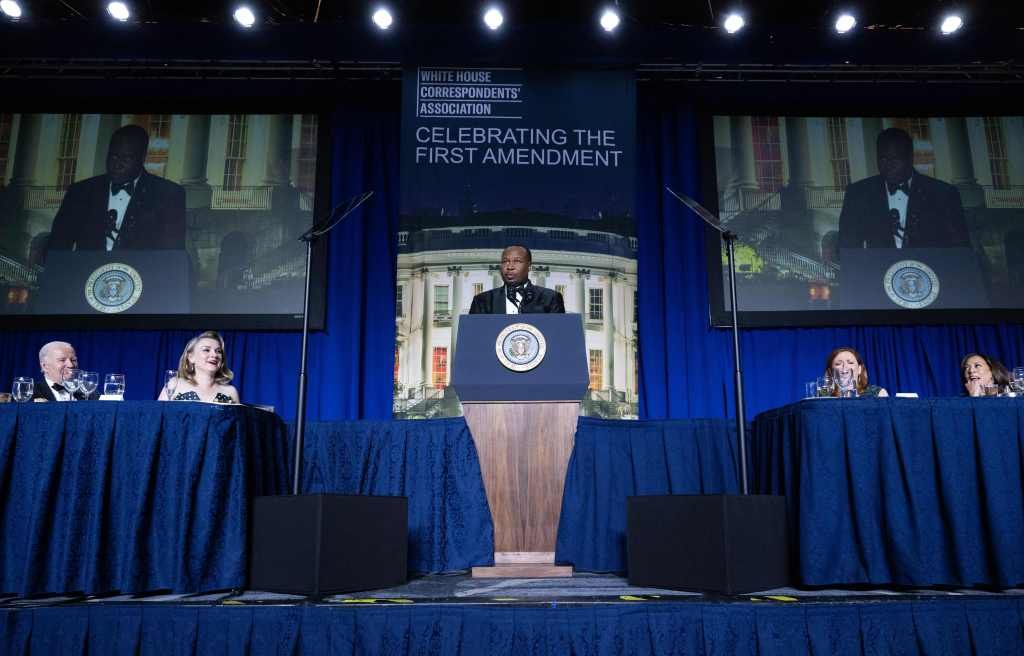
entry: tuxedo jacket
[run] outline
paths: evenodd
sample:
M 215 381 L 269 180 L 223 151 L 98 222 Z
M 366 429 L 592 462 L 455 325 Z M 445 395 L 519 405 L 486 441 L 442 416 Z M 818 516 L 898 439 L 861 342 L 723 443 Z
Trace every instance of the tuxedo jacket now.
M 142 171 L 124 216 L 118 241 L 114 248 L 132 250 L 185 249 L 185 191 L 182 186 Z M 108 221 L 108 209 L 110 186 L 110 176 L 105 174 L 74 183 L 68 187 L 52 225 L 47 250 L 105 250 Z
M 57 401 L 53 390 L 47 384 L 45 378 L 39 378 L 34 381 L 33 392 L 33 399 L 44 399 L 53 402 Z M 98 400 L 100 395 L 99 390 L 95 390 L 86 398 L 84 394 L 80 391 L 74 392 L 74 397 L 78 400 Z
M 520 313 L 565 313 L 564 301 L 561 294 L 553 290 L 538 286 L 532 285 L 533 296 L 522 301 L 519 309 Z M 471 314 L 506 314 L 506 305 L 505 286 L 494 289 L 483 292 L 474 296 L 469 312 Z
M 970 241 L 959 191 L 948 183 L 914 172 L 910 187 L 904 236 L 902 248 L 970 247 Z M 888 202 L 888 194 L 883 177 L 877 175 L 852 183 L 847 187 L 839 221 L 839 248 L 895 248 L 891 217 Z

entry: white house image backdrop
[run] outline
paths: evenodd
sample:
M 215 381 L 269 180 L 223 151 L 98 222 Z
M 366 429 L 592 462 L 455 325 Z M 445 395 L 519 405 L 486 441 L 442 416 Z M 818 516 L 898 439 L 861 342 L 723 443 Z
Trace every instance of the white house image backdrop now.
M 70 184 L 106 173 L 106 156 L 112 133 L 124 125 L 139 125 L 150 135 L 144 170 L 184 187 L 186 211 L 185 249 L 193 268 L 193 312 L 208 314 L 285 314 L 301 312 L 301 296 L 304 273 L 304 250 L 296 238 L 312 221 L 317 156 L 317 116 L 308 114 L 0 114 L 0 269 L 5 301 L 0 313 L 23 313 L 42 267 L 51 225 Z
M 619 74 L 544 74 L 516 69 L 464 69 L 422 68 L 407 72 L 404 89 L 401 223 L 398 246 L 394 388 L 394 416 L 408 418 L 461 415 L 461 408 L 450 382 L 461 315 L 467 314 L 474 295 L 503 285 L 498 267 L 504 246 L 519 243 L 532 249 L 532 282 L 561 292 L 568 312 L 583 315 L 590 382 L 583 404 L 583 414 L 620 418 L 637 417 L 637 240 L 632 208 L 633 196 L 635 99 L 632 77 Z M 608 99 L 598 108 L 585 101 L 590 96 Z

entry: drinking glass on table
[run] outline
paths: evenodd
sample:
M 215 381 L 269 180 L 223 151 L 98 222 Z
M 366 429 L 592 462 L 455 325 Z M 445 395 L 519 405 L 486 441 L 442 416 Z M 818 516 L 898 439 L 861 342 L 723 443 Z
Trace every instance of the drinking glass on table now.
M 1011 390 L 1017 395 L 1024 394 L 1024 367 L 1013 367 L 1010 383 Z
M 817 378 L 817 397 L 827 397 L 831 396 L 834 388 L 834 383 L 831 374 L 826 374 Z
M 167 400 L 174 400 L 174 395 L 178 380 L 177 370 L 165 370 L 165 382 L 164 387 L 166 391 L 166 396 Z
M 75 394 L 79 389 L 81 385 L 81 379 L 82 371 L 74 368 L 66 368 L 61 370 L 61 383 L 65 390 L 73 400 Z
M 13 382 L 12 389 L 12 395 L 16 402 L 26 402 L 32 399 L 34 388 L 34 382 L 32 378 L 26 377 L 16 377 Z
M 88 399 L 97 389 L 99 382 L 99 376 L 98 372 L 82 371 L 80 379 L 80 389 L 86 399 Z
M 837 372 L 838 376 L 837 385 L 839 389 L 839 396 L 843 398 L 850 398 L 857 397 L 856 381 L 853 370 L 849 370 Z
M 805 383 L 805 389 L 803 398 L 808 399 L 816 398 L 818 395 L 818 384 L 816 380 L 813 380 Z
M 125 378 L 124 374 L 119 374 L 114 373 L 105 375 L 103 394 L 107 396 L 123 396 L 125 389 Z

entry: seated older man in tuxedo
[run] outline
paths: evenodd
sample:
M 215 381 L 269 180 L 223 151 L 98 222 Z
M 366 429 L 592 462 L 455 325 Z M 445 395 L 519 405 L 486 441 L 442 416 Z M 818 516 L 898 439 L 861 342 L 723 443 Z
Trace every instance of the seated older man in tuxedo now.
M 532 252 L 524 246 L 512 245 L 503 249 L 501 263 L 501 274 L 504 281 L 504 286 L 478 294 L 473 298 L 469 313 L 475 314 L 565 313 L 563 297 L 556 291 L 532 284 L 528 277 L 532 259 Z
M 99 391 L 94 391 L 88 398 L 80 391 L 71 394 L 62 386 L 65 371 L 79 367 L 77 357 L 74 349 L 70 343 L 59 341 L 53 341 L 44 345 L 39 352 L 40 369 L 43 375 L 42 380 L 37 380 L 34 385 L 33 400 L 62 401 L 95 400 L 99 399 Z

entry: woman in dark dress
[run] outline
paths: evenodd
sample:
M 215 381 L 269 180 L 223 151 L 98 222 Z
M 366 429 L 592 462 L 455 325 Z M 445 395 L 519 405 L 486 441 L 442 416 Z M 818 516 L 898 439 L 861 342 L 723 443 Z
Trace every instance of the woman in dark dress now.
M 869 384 L 867 368 L 858 352 L 851 347 L 840 347 L 831 352 L 825 362 L 824 372 L 833 382 L 831 396 L 841 396 L 841 381 L 848 381 L 856 390 L 856 396 L 863 397 L 888 397 L 888 393 L 883 387 Z
M 179 360 L 177 376 L 168 381 L 157 400 L 171 400 L 198 401 L 218 403 L 239 403 L 239 397 L 236 388 L 229 384 L 234 375 L 226 364 L 226 356 L 223 338 L 216 331 L 207 331 L 189 340 Z
M 988 355 L 979 353 L 970 353 L 963 358 L 960 367 L 961 381 L 965 394 L 972 397 L 1003 394 L 1007 391 L 1010 381 L 1010 373 L 1002 363 Z

